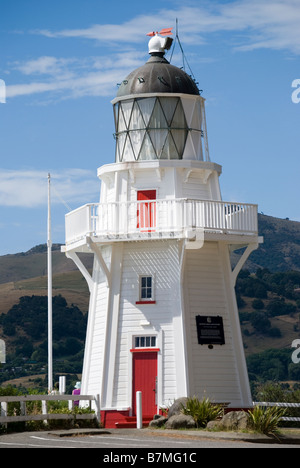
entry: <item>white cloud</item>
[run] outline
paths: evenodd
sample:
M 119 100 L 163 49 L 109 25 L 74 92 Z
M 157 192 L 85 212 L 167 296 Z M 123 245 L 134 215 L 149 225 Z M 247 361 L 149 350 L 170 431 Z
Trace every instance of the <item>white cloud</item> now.
M 56 76 L 65 76 L 66 72 L 70 70 L 69 67 L 77 61 L 77 59 L 67 58 L 69 59 L 62 58 L 58 58 L 50 56 L 43 56 L 36 59 L 31 60 L 24 62 L 15 62 L 13 65 L 14 68 L 22 72 L 23 74 L 28 75 L 38 74 L 39 75 L 46 74 Z
M 27 208 L 36 208 L 47 204 L 48 188 L 48 174 L 42 171 L 31 170 L 17 171 L 0 169 L 0 206 Z M 97 201 L 99 196 L 99 190 L 100 184 L 94 172 L 80 169 L 70 169 L 62 171 L 51 173 L 51 178 L 53 190 L 52 203 L 73 203 L 81 203 Z
M 133 69 L 143 64 L 147 55 L 147 32 L 165 27 L 174 26 L 177 18 L 179 18 L 179 31 L 182 42 L 191 46 L 215 41 L 214 34 L 218 34 L 217 40 L 220 41 L 220 33 L 230 34 L 230 44 L 233 49 L 242 52 L 263 48 L 283 50 L 300 55 L 300 0 L 238 0 L 224 3 L 220 0 L 215 2 L 204 1 L 193 6 L 184 6 L 170 10 L 162 9 L 152 14 L 137 16 L 121 24 L 96 24 L 87 28 L 56 31 L 40 30 L 33 33 L 53 38 L 79 38 L 90 39 L 105 45 L 106 51 L 101 56 L 80 58 L 74 57 L 60 57 L 43 56 L 31 60 L 11 63 L 11 68 L 21 73 L 23 81 L 21 84 L 7 84 L 6 88 L 7 98 L 45 93 L 50 93 L 61 99 L 85 96 L 110 96 L 115 94 L 117 84 Z
M 123 44 L 134 44 L 138 43 L 145 38 L 145 35 L 154 28 L 161 28 L 166 27 L 172 16 L 172 11 L 166 10 L 162 10 L 157 14 L 149 15 L 151 14 L 140 15 L 122 24 L 96 24 L 87 28 L 77 29 L 70 29 L 58 31 L 42 30 L 36 30 L 31 32 L 35 34 L 40 34 L 52 38 L 82 38 L 96 40 L 102 42 L 114 44 L 118 43 L 119 47 Z
M 17 70 L 27 77 L 39 77 L 39 81 L 35 80 L 27 83 L 12 85 L 7 84 L 6 89 L 7 98 L 51 92 L 59 95 L 63 94 L 64 98 L 73 97 L 71 98 L 90 95 L 95 96 L 105 96 L 115 94 L 117 83 L 133 69 L 141 64 L 139 60 L 139 54 L 126 51 L 113 57 L 109 56 L 90 57 L 81 60 L 74 58 L 59 58 L 48 56 L 43 56 L 36 59 L 22 62 L 15 62 L 11 64 L 12 69 Z
M 154 29 L 158 30 L 162 27 L 170 27 L 175 24 L 175 19 L 179 18 L 180 35 L 186 43 L 200 44 L 204 38 L 209 41 L 208 34 L 212 33 L 229 31 L 233 33 L 238 32 L 239 36 L 235 40 L 237 50 L 253 50 L 259 48 L 284 49 L 297 54 L 300 53 L 300 9 L 299 0 L 239 0 L 224 3 L 220 1 L 208 2 L 194 3 L 195 6 L 184 6 L 178 9 L 169 10 L 163 9 L 148 15 L 141 15 L 121 24 L 103 25 L 99 24 L 93 25 L 89 28 L 57 31 L 41 30 L 34 32 L 49 37 L 62 38 L 67 37 L 91 39 L 104 43 L 117 43 L 120 48 L 125 44 L 135 44 L 142 41 L 146 33 Z M 244 34 L 241 38 L 240 32 Z
M 226 8 L 227 19 L 232 28 L 237 30 L 244 31 L 248 34 L 247 41 L 244 37 L 244 44 L 237 45 L 237 49 L 242 50 L 252 50 L 262 48 L 281 50 L 286 50 L 296 54 L 300 54 L 300 30 L 299 26 L 300 20 L 300 5 L 298 0 L 267 0 L 263 2 L 256 0 L 236 2 Z

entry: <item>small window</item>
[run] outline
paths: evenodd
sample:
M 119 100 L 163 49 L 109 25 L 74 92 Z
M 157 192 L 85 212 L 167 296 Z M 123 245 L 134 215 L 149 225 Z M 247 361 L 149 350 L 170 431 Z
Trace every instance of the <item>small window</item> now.
M 156 347 L 156 336 L 139 336 L 135 337 L 135 348 L 143 348 Z
M 141 275 L 139 278 L 139 298 L 136 304 L 155 304 L 156 302 L 154 298 L 154 277 L 150 275 Z
M 152 300 L 153 298 L 153 280 L 152 276 L 143 276 L 141 277 L 140 288 L 140 300 Z

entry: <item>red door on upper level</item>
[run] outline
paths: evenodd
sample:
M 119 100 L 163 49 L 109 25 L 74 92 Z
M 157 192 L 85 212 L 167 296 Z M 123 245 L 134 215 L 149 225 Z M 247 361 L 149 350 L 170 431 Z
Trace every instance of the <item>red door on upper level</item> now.
M 156 395 L 157 389 L 157 351 L 140 351 L 138 352 L 133 352 L 133 399 L 132 404 L 133 412 L 133 416 L 136 416 L 136 391 L 142 391 L 142 410 L 143 416 L 153 416 L 157 411 Z
M 156 224 L 156 190 L 142 190 L 137 192 L 137 199 L 138 203 L 137 214 L 137 228 L 144 232 L 150 232 L 155 230 Z

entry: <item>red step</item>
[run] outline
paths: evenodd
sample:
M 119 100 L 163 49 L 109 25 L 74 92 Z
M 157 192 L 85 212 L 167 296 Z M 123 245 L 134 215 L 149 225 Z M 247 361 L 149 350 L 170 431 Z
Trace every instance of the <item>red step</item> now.
M 137 421 L 136 417 L 127 417 L 121 421 L 115 423 L 115 427 L 118 428 L 136 428 L 137 422 Z M 147 427 L 153 418 L 152 416 L 144 416 L 142 420 L 142 423 L 143 427 Z

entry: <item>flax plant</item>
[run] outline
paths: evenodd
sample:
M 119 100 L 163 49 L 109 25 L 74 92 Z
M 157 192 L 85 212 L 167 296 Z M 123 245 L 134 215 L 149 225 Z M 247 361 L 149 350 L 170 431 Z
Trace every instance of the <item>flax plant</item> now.
M 274 406 L 267 408 L 258 405 L 254 408 L 252 412 L 249 412 L 251 427 L 257 432 L 262 433 L 266 435 L 274 435 L 275 437 L 278 430 L 278 426 L 281 418 L 285 416 L 287 412 L 286 408 L 282 408 Z
M 183 414 L 192 416 L 194 419 L 198 428 L 200 427 L 202 428 L 206 427 L 208 422 L 217 419 L 223 415 L 223 406 L 215 404 L 210 402 L 208 398 L 204 398 L 200 400 L 195 396 L 188 399 L 185 405 L 182 405 L 182 412 Z

